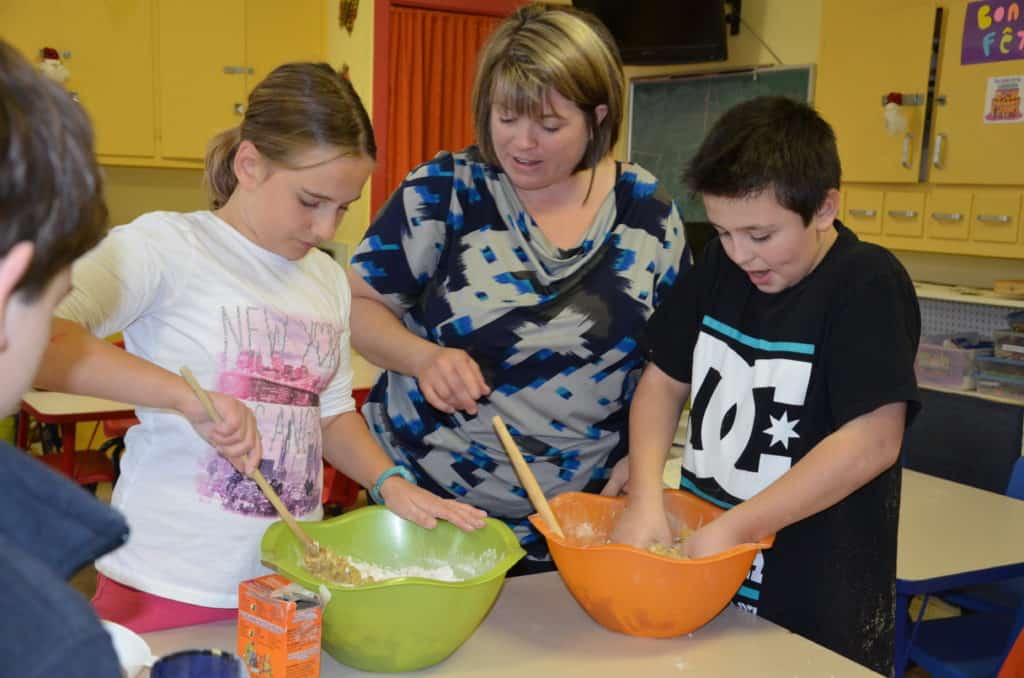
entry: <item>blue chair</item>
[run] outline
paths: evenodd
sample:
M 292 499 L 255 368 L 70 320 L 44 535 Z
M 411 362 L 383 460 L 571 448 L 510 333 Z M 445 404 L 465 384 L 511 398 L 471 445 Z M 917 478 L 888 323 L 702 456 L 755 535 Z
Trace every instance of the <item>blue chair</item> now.
M 1015 642 L 1024 629 L 1024 605 L 1010 612 L 1004 609 L 991 612 L 971 613 L 954 617 L 921 622 L 916 629 L 911 640 L 909 658 L 929 673 L 932 678 L 996 678 L 1010 653 Z
M 948 592 L 941 594 L 942 599 L 965 610 L 980 612 L 1009 611 L 1024 605 L 1024 577 L 1015 578 Z M 1014 463 L 1005 495 L 1024 501 L 1024 455 Z

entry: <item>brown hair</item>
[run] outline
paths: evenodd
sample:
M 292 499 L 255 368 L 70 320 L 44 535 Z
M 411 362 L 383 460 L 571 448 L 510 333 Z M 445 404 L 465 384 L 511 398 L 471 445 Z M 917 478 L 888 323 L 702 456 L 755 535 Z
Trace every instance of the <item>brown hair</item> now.
M 552 89 L 578 106 L 587 118 L 591 138 L 576 171 L 594 168 L 612 149 L 617 139 L 624 108 L 624 78 L 621 59 L 613 38 L 605 26 L 591 14 L 568 7 L 535 3 L 521 8 L 497 27 L 480 53 L 472 98 L 476 138 L 485 162 L 498 165 L 490 128 L 491 107 L 497 103 L 516 113 L 540 120 L 547 94 Z M 608 108 L 605 118 L 598 123 L 595 109 L 602 104 Z
M 293 154 L 321 145 L 337 147 L 342 155 L 362 155 L 376 159 L 376 147 L 370 119 L 358 95 L 350 82 L 325 63 L 302 62 L 281 65 L 272 71 L 250 94 L 242 123 L 237 127 L 224 131 L 211 140 L 206 155 L 204 183 L 212 210 L 223 206 L 236 188 L 237 182 L 232 166 L 237 147 L 244 140 L 250 140 L 263 156 L 272 162 L 287 167 Z
M 54 277 L 97 243 L 106 231 L 108 213 L 102 191 L 102 177 L 95 160 L 91 124 L 83 109 L 62 87 L 39 74 L 13 47 L 0 40 L 0 257 L 5 257 L 16 243 L 27 241 L 35 243 L 35 252 L 29 268 L 16 289 L 30 301 L 34 300 Z

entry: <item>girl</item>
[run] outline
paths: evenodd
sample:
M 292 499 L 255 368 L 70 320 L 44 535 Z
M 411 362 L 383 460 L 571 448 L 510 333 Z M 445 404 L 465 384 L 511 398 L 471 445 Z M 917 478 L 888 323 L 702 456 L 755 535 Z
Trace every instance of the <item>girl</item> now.
M 348 206 L 358 198 L 374 166 L 375 144 L 369 119 L 353 87 L 325 64 L 299 63 L 277 67 L 251 94 L 242 124 L 213 139 L 206 158 L 206 181 L 213 210 L 191 213 L 154 212 L 116 229 L 73 270 L 75 290 L 61 306 L 38 384 L 46 388 L 106 397 L 136 404 L 140 424 L 128 431 L 126 453 L 111 502 L 125 514 L 132 531 L 127 545 L 96 563 L 100 574 L 94 605 L 101 616 L 142 632 L 235 617 L 238 582 L 266 573 L 259 563 L 259 541 L 276 512 L 247 475 L 257 465 L 293 513 L 307 520 L 321 519 L 322 458 L 376 493 L 395 513 L 430 528 L 442 517 L 467 530 L 483 525 L 483 511 L 440 499 L 393 472 L 393 464 L 372 439 L 352 400 L 348 316 L 351 295 L 342 269 L 314 246 L 331 238 Z M 211 396 L 224 421 L 214 426 L 178 372 L 188 365 Z M 123 330 L 127 352 L 97 338 Z

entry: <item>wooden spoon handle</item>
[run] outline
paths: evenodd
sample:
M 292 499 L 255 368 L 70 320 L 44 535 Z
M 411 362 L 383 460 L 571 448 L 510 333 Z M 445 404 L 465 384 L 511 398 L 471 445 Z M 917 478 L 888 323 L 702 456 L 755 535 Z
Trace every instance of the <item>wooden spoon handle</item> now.
M 522 455 L 517 445 L 499 415 L 492 418 L 492 423 L 524 487 L 531 502 L 557 536 L 564 539 L 564 534 L 532 471 Z
M 298 522 L 284 504 L 278 495 L 265 479 L 259 468 L 255 468 L 250 475 L 274 507 L 280 516 L 291 529 L 296 536 L 307 548 L 315 543 L 312 539 L 300 526 Z M 203 406 L 207 414 L 213 421 L 218 423 L 222 420 L 207 392 L 201 387 L 188 367 L 181 367 L 180 373 L 192 390 Z

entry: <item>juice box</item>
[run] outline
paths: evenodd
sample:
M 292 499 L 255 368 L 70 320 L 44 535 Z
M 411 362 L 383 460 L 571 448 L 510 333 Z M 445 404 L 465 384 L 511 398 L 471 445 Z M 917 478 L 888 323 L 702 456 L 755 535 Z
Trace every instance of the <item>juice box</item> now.
M 248 669 L 250 678 L 317 678 L 320 674 L 322 611 L 317 596 L 275 574 L 240 582 L 239 589 L 238 652 Z

